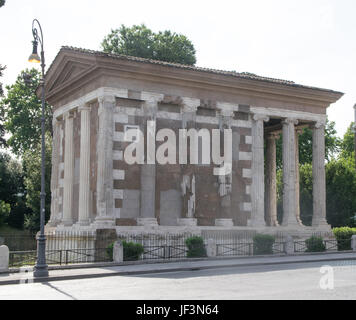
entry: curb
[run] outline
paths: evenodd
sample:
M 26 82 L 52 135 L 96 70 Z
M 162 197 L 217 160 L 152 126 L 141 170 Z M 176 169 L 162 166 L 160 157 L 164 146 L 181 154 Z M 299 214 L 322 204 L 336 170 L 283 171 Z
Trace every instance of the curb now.
M 237 267 L 260 266 L 279 265 L 283 265 L 299 263 L 307 263 L 329 261 L 347 261 L 356 260 L 356 256 L 354 257 L 337 257 L 331 258 L 325 257 L 317 259 L 311 260 L 299 260 L 271 262 L 257 262 L 239 263 L 224 265 L 197 266 L 169 268 L 159 269 L 128 271 L 115 271 L 108 273 L 103 273 L 81 274 L 74 275 L 52 276 L 41 278 L 37 278 L 31 279 L 31 282 L 38 283 L 53 281 L 81 279 L 100 278 L 114 276 L 121 276 L 138 275 L 158 273 L 165 273 L 183 271 L 195 271 L 213 269 L 230 268 Z M 2 285 L 28 283 L 28 279 L 23 279 L 1 280 L 0 278 L 0 286 Z

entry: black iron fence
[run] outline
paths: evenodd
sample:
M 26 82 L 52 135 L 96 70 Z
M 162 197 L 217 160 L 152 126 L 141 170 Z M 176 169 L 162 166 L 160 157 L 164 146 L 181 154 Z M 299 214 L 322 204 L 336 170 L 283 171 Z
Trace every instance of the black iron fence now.
M 57 265 L 80 264 L 86 263 L 105 262 L 112 262 L 112 256 L 108 253 L 107 248 L 96 248 L 94 249 L 76 249 L 54 250 L 46 250 L 46 261 L 48 265 Z M 9 262 L 9 267 L 34 266 L 36 263 L 37 257 L 37 253 L 36 249 L 31 251 L 10 251 Z
M 189 257 L 186 240 L 195 235 L 190 233 L 178 234 L 124 234 L 117 236 L 115 232 L 111 234 L 94 232 L 65 232 L 47 235 L 46 254 L 47 263 L 51 265 L 65 265 L 79 263 L 107 262 L 112 261 L 112 252 L 109 248 L 115 241 L 119 240 L 140 245 L 143 249 L 138 254 L 134 253 L 130 256 L 124 249 L 124 260 L 163 260 L 184 259 Z M 206 233 L 201 234 L 204 240 L 205 249 L 208 249 L 208 242 L 214 246 L 213 250 L 216 256 L 251 256 L 255 254 L 254 245 L 252 238 L 253 234 L 238 234 L 222 232 Z M 0 235 L 0 239 L 10 248 L 10 259 L 9 263 L 11 267 L 18 267 L 28 265 L 34 265 L 36 261 L 36 235 L 20 236 Z M 320 246 L 320 238 L 318 246 L 306 241 L 294 241 L 294 252 L 298 253 L 311 252 L 339 251 L 351 249 L 351 239 L 335 239 L 323 240 Z M 276 237 L 269 254 L 286 254 L 286 240 L 282 237 Z

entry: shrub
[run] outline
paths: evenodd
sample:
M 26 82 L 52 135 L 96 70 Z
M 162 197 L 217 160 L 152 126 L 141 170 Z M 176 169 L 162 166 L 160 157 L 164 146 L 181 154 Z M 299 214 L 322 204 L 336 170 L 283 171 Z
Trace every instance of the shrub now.
M 204 245 L 204 241 L 202 237 L 198 236 L 194 236 L 187 238 L 185 241 L 185 243 L 188 249 L 187 256 L 188 257 L 206 257 L 206 250 Z
M 106 253 L 109 259 L 112 260 L 113 258 L 113 251 L 114 243 L 111 243 L 111 245 L 110 243 L 106 249 Z
M 139 260 L 140 256 L 144 253 L 144 248 L 142 244 L 138 243 L 122 241 L 123 247 L 123 255 L 124 261 L 132 261 Z
M 313 236 L 311 237 L 305 241 L 307 249 L 306 248 L 306 252 L 322 252 L 326 251 L 326 248 L 322 238 L 321 237 Z
M 351 250 L 351 239 L 352 235 L 356 235 L 356 228 L 344 227 L 341 227 L 337 228 L 333 228 L 333 233 L 335 237 L 337 240 L 338 250 L 340 251 L 347 250 Z
M 123 249 L 123 255 L 124 261 L 132 261 L 139 260 L 139 259 L 141 255 L 144 251 L 144 247 L 139 243 L 130 242 L 122 241 Z M 113 248 L 115 243 L 111 243 L 106 249 L 106 253 L 109 258 L 113 260 Z
M 253 238 L 253 251 L 255 255 L 268 254 L 273 254 L 273 245 L 275 241 L 275 237 L 271 235 L 260 234 L 256 234 Z

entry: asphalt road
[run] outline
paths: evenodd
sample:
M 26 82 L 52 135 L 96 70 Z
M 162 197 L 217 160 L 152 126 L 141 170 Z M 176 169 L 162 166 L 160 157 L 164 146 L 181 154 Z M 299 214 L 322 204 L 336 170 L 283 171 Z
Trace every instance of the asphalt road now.
M 356 299 L 356 261 L 333 261 L 335 262 L 301 263 L 282 265 L 230 268 L 165 273 L 135 276 L 114 276 L 102 278 L 87 279 L 11 285 L 0 286 L 0 300 L 15 299 L 72 299 L 76 300 L 89 299 L 128 299 L 133 300 L 142 299 L 146 300 L 169 299 L 183 300 L 188 299 L 273 299 Z M 320 269 L 324 266 L 331 266 L 333 269 L 328 268 Z

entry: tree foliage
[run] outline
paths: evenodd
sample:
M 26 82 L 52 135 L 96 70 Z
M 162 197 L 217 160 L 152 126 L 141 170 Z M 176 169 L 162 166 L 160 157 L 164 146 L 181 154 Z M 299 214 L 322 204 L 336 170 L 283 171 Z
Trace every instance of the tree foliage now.
M 0 7 L 1 7 L 5 4 L 5 0 L 0 0 Z
M 340 156 L 344 158 L 350 157 L 354 157 L 355 147 L 355 143 L 354 122 L 352 122 L 345 133 L 343 139 L 341 143 L 341 151 Z
M 123 25 L 118 29 L 113 30 L 106 36 L 101 44 L 104 52 L 127 55 L 170 62 L 190 65 L 194 65 L 196 63 L 195 50 L 194 46 L 190 40 L 185 35 L 179 34 L 166 30 L 155 33 L 143 24 L 141 25 L 134 25 L 131 27 L 127 27 Z
M 341 158 L 330 161 L 326 167 L 326 183 L 327 221 L 334 227 L 348 226 L 352 227 L 356 226 L 355 222 L 356 208 L 356 171 L 353 157 Z
M 41 73 L 35 69 L 22 71 L 21 73 L 17 78 L 15 84 L 6 87 L 8 91 L 6 95 L 0 103 L 0 116 L 4 121 L 4 129 L 12 135 L 7 142 L 11 148 L 13 153 L 17 155 L 22 155 L 26 150 L 34 151 L 40 142 L 41 136 L 41 126 L 40 122 L 41 118 L 41 100 L 35 95 L 35 90 L 39 84 Z M 52 133 L 52 111 L 49 105 L 46 105 L 45 118 L 46 116 L 46 131 Z M 28 87 L 24 82 L 23 78 L 24 72 L 31 75 L 32 84 Z
M 6 223 L 13 227 L 18 228 L 22 228 L 23 224 L 23 217 L 26 210 L 28 211 L 25 206 L 25 191 L 23 181 L 23 171 L 20 162 L 14 159 L 9 155 L 5 153 L 0 153 L 0 199 L 6 203 L 10 206 L 10 210 L 9 214 L 6 219 Z
M 31 212 L 25 215 L 24 227 L 32 231 L 38 231 L 40 224 L 40 203 L 41 181 L 41 146 L 39 143 L 33 153 L 31 150 L 25 151 L 23 158 L 23 163 L 25 174 L 24 184 L 27 191 L 26 198 L 26 206 L 31 209 Z M 45 220 L 49 220 L 50 213 L 51 193 L 50 189 L 51 157 L 52 141 L 51 137 L 48 133 L 46 137 L 45 172 L 46 170 L 45 180 L 46 204 L 45 209 L 46 215 Z
M 11 209 L 10 205 L 5 202 L 6 201 L 0 200 L 0 227 L 4 225 L 7 220 L 10 213 Z

